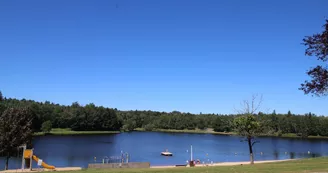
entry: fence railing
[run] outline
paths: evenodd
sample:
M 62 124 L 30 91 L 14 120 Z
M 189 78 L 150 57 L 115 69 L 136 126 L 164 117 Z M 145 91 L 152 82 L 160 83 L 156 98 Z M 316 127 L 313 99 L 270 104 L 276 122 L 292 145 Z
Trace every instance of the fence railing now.
M 102 158 L 101 163 L 105 164 L 112 163 L 128 163 L 129 161 L 129 154 L 127 153 L 123 154 L 119 155 L 121 156 L 106 156 Z M 99 161 L 97 162 L 96 158 L 95 160 L 95 163 L 100 163 Z

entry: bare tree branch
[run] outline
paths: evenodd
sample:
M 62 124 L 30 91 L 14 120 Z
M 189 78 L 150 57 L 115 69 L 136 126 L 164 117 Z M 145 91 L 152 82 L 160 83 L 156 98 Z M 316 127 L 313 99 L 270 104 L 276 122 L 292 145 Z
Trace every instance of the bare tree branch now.
M 265 114 L 270 114 L 271 113 L 271 109 L 269 108 L 268 107 L 265 111 Z
M 256 113 L 260 108 L 263 100 L 263 96 L 261 94 L 258 100 L 258 102 L 256 105 L 256 100 L 258 97 L 257 93 L 256 95 L 253 95 L 252 100 L 252 114 Z
M 244 105 L 246 108 L 245 113 L 249 114 L 250 112 L 250 108 L 249 101 L 248 100 L 244 100 L 244 104 L 246 105 Z
M 251 110 L 251 114 L 254 114 L 254 103 L 256 99 L 257 95 L 252 95 L 252 99 L 251 103 L 252 105 Z
M 253 94 L 251 100 L 252 101 L 246 100 L 244 100 L 240 103 L 241 107 L 242 108 L 238 109 L 234 108 L 235 111 L 239 114 L 255 114 L 260 108 L 262 104 L 263 99 L 263 95 Z
M 257 143 L 260 143 L 260 141 L 255 141 L 253 142 L 252 142 L 251 146 L 252 144 L 252 146 Z

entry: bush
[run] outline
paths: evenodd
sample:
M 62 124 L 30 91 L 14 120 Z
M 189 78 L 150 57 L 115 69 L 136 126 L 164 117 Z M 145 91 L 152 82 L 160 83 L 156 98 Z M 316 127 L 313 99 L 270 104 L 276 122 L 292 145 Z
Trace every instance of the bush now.
M 205 122 L 204 118 L 200 117 L 202 118 L 198 118 L 196 122 L 197 122 L 196 125 L 198 129 L 204 130 L 207 126 L 205 123 Z
M 41 128 L 42 131 L 46 133 L 49 133 L 50 132 L 52 128 L 52 124 L 51 121 L 48 120 L 48 121 L 43 122 Z
M 198 128 L 202 130 L 204 130 L 206 127 L 204 123 L 201 123 L 197 125 Z
M 155 126 L 152 124 L 148 124 L 144 126 L 145 131 L 152 131 L 153 130 Z
M 195 130 L 195 127 L 187 127 L 188 130 Z
M 231 117 L 221 116 L 220 116 L 216 118 L 215 122 L 213 122 L 213 130 L 216 132 L 231 132 L 232 130 L 232 126 L 229 118 Z
M 279 138 L 280 137 L 284 134 L 283 133 L 280 129 L 277 133 Z
M 128 128 L 128 126 L 127 125 L 123 125 L 121 129 L 121 131 L 125 132 L 129 131 Z
M 125 131 L 133 131 L 136 127 L 136 122 L 133 120 L 128 120 L 125 124 L 124 126 L 123 124 L 122 130 Z

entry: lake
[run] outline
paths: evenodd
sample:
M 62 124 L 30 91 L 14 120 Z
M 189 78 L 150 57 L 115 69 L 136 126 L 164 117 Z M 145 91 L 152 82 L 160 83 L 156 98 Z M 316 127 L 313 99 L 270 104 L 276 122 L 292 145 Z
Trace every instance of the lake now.
M 35 137 L 33 141 L 34 149 L 34 154 L 49 164 L 58 167 L 87 167 L 88 163 L 93 163 L 96 156 L 96 162 L 102 162 L 103 157 L 119 156 L 121 151 L 129 153 L 130 158 L 129 162 L 150 162 L 152 166 L 163 165 L 185 164 L 190 157 L 190 145 L 193 145 L 193 155 L 194 159 L 199 159 L 206 162 L 218 162 L 249 161 L 248 146 L 246 142 L 240 142 L 242 138 L 235 136 L 231 136 L 208 134 L 167 133 L 155 132 L 130 132 L 127 133 L 104 135 L 70 136 L 43 136 Z M 255 160 L 270 160 L 328 156 L 328 140 L 316 139 L 303 139 L 268 137 L 256 138 L 261 142 L 254 145 Z M 10 169 L 19 168 L 21 163 L 21 158 L 10 158 Z M 172 157 L 164 157 L 159 154 L 167 149 L 174 154 Z M 0 159 L 0 170 L 4 169 L 4 158 Z M 37 164 L 33 161 L 35 168 Z

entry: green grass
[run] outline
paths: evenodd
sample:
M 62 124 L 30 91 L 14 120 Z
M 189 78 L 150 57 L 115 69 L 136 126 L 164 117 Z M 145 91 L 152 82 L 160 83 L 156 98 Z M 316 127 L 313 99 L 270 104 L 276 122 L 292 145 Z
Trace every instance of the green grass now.
M 207 167 L 182 168 L 169 168 L 157 169 L 153 168 L 143 169 L 136 169 L 132 168 L 128 169 L 86 169 L 79 171 L 74 171 L 74 173 L 219 173 L 278 173 L 312 173 L 319 172 L 321 173 L 328 172 L 328 167 L 327 165 L 328 161 L 328 157 L 322 158 L 316 158 L 300 160 L 282 162 L 272 163 L 264 163 L 252 165 L 225 166 Z
M 295 135 L 297 134 L 291 133 L 287 133 L 289 134 L 284 134 L 280 137 L 294 138 L 300 138 L 300 136 Z M 328 139 L 328 137 L 326 136 L 308 136 L 308 138 L 317 139 Z
M 38 136 L 51 135 L 93 135 L 106 134 L 110 134 L 121 133 L 118 131 L 72 131 L 72 130 L 68 128 L 64 129 L 58 128 L 54 128 L 48 133 L 40 132 L 34 133 L 34 136 Z
M 207 134 L 212 134 L 229 135 L 233 135 L 236 133 L 230 132 L 214 132 L 212 129 L 206 130 L 197 129 L 193 130 L 184 129 L 184 130 L 167 129 L 166 129 L 155 129 L 151 131 L 160 132 L 177 133 L 190 133 Z M 135 131 L 146 131 L 145 129 L 141 128 L 136 128 Z

